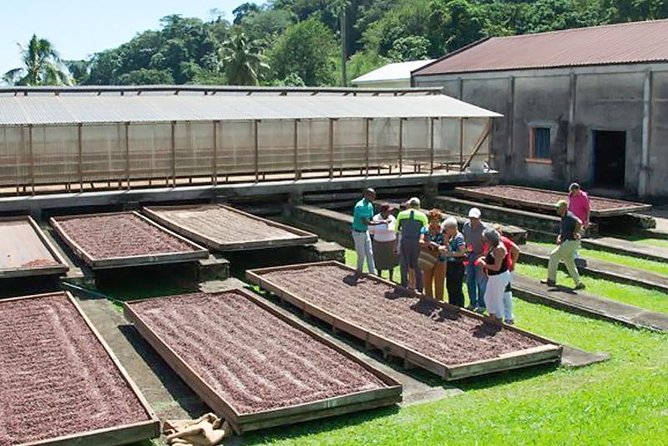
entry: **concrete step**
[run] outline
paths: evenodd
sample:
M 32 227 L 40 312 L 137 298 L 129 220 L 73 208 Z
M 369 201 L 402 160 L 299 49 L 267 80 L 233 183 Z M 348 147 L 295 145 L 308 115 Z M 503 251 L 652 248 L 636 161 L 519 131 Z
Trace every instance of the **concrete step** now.
M 668 248 L 645 245 L 623 239 L 611 237 L 601 237 L 597 238 L 586 238 L 581 241 L 583 247 L 591 249 L 596 249 L 609 252 L 653 260 L 660 262 L 668 263 Z
M 654 312 L 630 305 L 572 290 L 564 287 L 548 287 L 535 280 L 516 274 L 513 280 L 513 287 L 514 295 L 522 299 L 547 305 L 556 308 L 598 319 L 619 323 L 629 327 L 648 329 L 663 332 L 668 332 L 668 314 Z
M 587 267 L 580 267 L 579 271 L 583 274 L 593 277 L 616 282 L 629 284 L 668 293 L 668 276 L 663 275 L 649 271 L 632 268 L 616 263 L 587 258 Z M 521 248 L 521 253 L 520 260 L 524 262 L 539 264 L 543 266 L 547 266 L 549 259 L 550 249 L 544 247 L 533 243 L 528 243 Z M 565 267 L 561 263 L 560 268 L 565 271 Z

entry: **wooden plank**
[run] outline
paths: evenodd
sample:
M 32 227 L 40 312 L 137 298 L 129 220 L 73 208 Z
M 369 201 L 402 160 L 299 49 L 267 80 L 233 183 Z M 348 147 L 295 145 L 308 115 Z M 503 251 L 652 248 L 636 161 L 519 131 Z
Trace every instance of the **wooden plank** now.
M 331 312 L 308 303 L 293 293 L 288 292 L 279 285 L 268 280 L 262 276 L 271 272 L 295 270 L 311 266 L 336 266 L 353 273 L 356 269 L 334 261 L 329 261 L 251 270 L 246 271 L 246 278 L 251 282 L 291 302 L 299 302 L 296 306 L 301 308 L 308 313 L 310 308 L 318 308 L 317 312 L 309 313 L 314 316 L 325 313 L 328 320 L 334 319 L 334 326 L 339 329 L 380 349 L 386 354 L 402 358 L 409 362 L 440 376 L 447 380 L 452 380 L 533 365 L 539 363 L 559 360 L 562 351 L 561 346 L 552 341 L 512 326 L 503 325 L 503 329 L 519 333 L 531 339 L 542 342 L 548 347 L 539 351 L 529 349 L 517 352 L 512 357 L 506 356 L 479 361 L 474 364 L 452 365 L 445 364 L 368 330 L 346 320 L 342 325 L 337 322 L 342 319 Z M 434 301 L 437 306 L 447 311 L 456 312 L 468 317 L 489 322 L 488 318 L 471 311 L 439 301 Z M 369 280 L 395 287 L 416 298 L 430 299 L 425 296 L 401 288 L 392 282 L 376 276 L 362 274 Z M 353 326 L 353 330 L 348 329 Z
M 159 420 L 137 386 L 128 374 L 109 346 L 104 340 L 69 292 L 59 292 L 66 295 L 68 300 L 74 307 L 114 365 L 117 371 L 146 412 L 147 420 L 120 426 L 94 430 L 31 442 L 22 443 L 16 446 L 85 446 L 89 445 L 102 446 L 118 446 L 150 439 L 158 437 L 161 432 Z M 5 299 L 2 302 L 23 301 L 30 299 L 38 299 L 59 293 L 44 293 L 42 294 Z
M 208 250 L 172 231 L 157 224 L 146 217 L 135 211 L 129 212 L 117 212 L 102 214 L 85 214 L 67 217 L 52 217 L 48 220 L 52 226 L 67 245 L 72 249 L 74 253 L 86 263 L 92 270 L 111 269 L 125 267 L 134 267 L 188 262 L 206 258 L 208 258 Z M 124 215 L 132 214 L 136 216 L 144 222 L 176 238 L 192 247 L 195 251 L 128 256 L 103 259 L 94 258 L 77 243 L 67 233 L 57 221 L 103 215 Z
M 237 433 L 263 428 L 276 426 L 352 412 L 371 407 L 379 407 L 394 404 L 401 400 L 401 384 L 389 376 L 318 334 L 304 323 L 286 315 L 266 300 L 244 289 L 235 289 L 227 291 L 238 293 L 273 316 L 331 348 L 370 372 L 382 381 L 387 387 L 381 389 L 359 392 L 322 400 L 248 414 L 239 414 L 230 403 L 226 401 L 218 394 L 166 343 L 156 335 L 133 309 L 132 305 L 143 301 L 124 302 L 124 311 L 129 320 L 134 323 L 140 333 L 184 380 L 210 407 L 230 421 Z
M 212 250 L 224 252 L 229 251 L 238 251 L 304 245 L 317 242 L 318 236 L 306 231 L 256 216 L 232 207 L 218 204 L 219 205 L 191 205 L 169 206 L 158 206 L 144 207 L 142 210 L 147 216 L 173 231 L 190 238 Z M 208 234 L 191 226 L 187 226 L 165 215 L 165 211 L 193 211 L 199 209 L 203 209 L 217 207 L 236 214 L 241 218 L 257 221 L 272 227 L 280 229 L 297 236 L 295 237 L 266 240 L 247 241 L 235 243 L 225 242 L 215 239 L 213 235 Z
M 485 126 L 479 138 L 475 144 L 473 148 L 472 152 L 469 157 L 465 163 L 461 165 L 461 170 L 462 172 L 466 169 L 482 146 L 484 142 L 491 134 L 492 121 L 489 117 Z
M 32 249 L 36 255 L 40 256 L 44 254 L 48 255 L 56 264 L 51 265 L 22 267 L 24 266 L 0 268 L 0 279 L 40 276 L 48 276 L 65 274 L 69 269 L 67 263 L 48 239 L 41 228 L 37 224 L 31 216 L 18 216 L 16 217 L 6 217 L 0 218 L 0 224 L 5 223 L 18 222 L 25 223 L 35 235 L 35 240 L 26 239 L 16 240 L 16 243 L 21 243 L 24 249 L 28 250 Z M 11 246 L 0 246 L 0 250 L 12 256 L 11 248 Z M 32 241 L 37 241 L 40 245 L 27 245 Z M 17 234 L 7 232 L 3 234 L 10 237 Z

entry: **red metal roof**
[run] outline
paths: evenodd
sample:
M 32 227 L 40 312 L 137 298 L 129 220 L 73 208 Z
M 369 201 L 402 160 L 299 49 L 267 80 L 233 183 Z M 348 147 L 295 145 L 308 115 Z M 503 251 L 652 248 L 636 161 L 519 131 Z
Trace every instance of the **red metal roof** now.
M 461 73 L 586 66 L 668 61 L 668 20 L 638 22 L 507 37 L 496 37 L 484 40 L 446 56 L 424 67 L 413 72 L 413 76 Z

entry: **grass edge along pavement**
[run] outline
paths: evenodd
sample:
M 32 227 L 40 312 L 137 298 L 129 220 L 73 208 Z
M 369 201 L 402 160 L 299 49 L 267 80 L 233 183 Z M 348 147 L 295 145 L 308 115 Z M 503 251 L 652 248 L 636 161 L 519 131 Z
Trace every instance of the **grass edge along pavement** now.
M 664 444 L 668 434 L 668 335 L 626 328 L 613 323 L 585 318 L 540 305 L 516 300 L 517 320 L 520 327 L 563 343 L 590 351 L 607 351 L 613 356 L 610 361 L 581 369 L 528 369 L 472 379 L 457 383 L 466 393 L 455 397 L 402 408 L 396 413 L 374 411 L 294 426 L 286 430 L 272 430 L 251 434 L 244 438 L 244 444 L 307 445 L 414 445 L 525 444 L 629 444 L 633 445 Z M 347 264 L 355 265 L 354 252 L 347 251 Z

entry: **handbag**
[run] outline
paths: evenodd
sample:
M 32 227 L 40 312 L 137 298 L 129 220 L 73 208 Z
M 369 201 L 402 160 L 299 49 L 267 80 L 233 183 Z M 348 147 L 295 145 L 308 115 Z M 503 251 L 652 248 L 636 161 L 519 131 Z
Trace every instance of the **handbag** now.
M 429 271 L 434 267 L 438 260 L 438 256 L 433 251 L 426 248 L 422 248 L 419 253 L 418 262 L 418 266 L 421 270 L 425 270 Z

